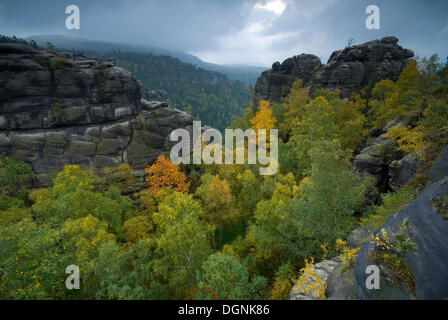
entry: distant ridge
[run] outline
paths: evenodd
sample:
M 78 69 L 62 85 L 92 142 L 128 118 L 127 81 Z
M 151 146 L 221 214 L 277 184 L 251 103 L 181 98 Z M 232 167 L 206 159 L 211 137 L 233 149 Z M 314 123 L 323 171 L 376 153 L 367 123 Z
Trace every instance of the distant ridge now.
M 49 41 L 57 48 L 65 50 L 84 50 L 95 51 L 99 53 L 106 53 L 114 50 L 127 51 L 138 53 L 151 53 L 159 55 L 168 55 L 186 63 L 190 63 L 197 66 L 208 70 L 220 72 L 228 76 L 232 80 L 239 80 L 248 84 L 255 84 L 257 79 L 266 68 L 262 67 L 239 65 L 222 65 L 205 62 L 195 56 L 185 52 L 168 50 L 159 47 L 147 45 L 137 45 L 122 43 L 117 43 L 104 41 L 73 37 L 62 35 L 34 35 L 24 39 L 28 41 L 33 40 L 40 46 L 45 46 Z

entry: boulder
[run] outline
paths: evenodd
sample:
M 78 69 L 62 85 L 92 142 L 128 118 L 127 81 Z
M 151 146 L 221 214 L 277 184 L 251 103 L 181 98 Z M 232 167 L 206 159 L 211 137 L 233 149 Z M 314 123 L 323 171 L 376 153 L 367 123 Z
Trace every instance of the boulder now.
M 416 244 L 417 252 L 407 252 L 405 258 L 415 278 L 415 293 L 411 290 L 387 267 L 380 265 L 380 290 L 368 290 L 365 285 L 366 277 L 366 266 L 375 264 L 370 255 L 371 250 L 375 249 L 372 243 L 365 244 L 361 249 L 358 255 L 355 272 L 358 297 L 362 299 L 448 299 L 448 274 L 445 269 L 448 264 L 448 223 L 436 209 L 433 205 L 432 199 L 445 195 L 448 189 L 448 177 L 431 184 L 424 189 L 417 199 L 412 202 L 401 212 L 389 218 L 383 227 L 388 233 L 392 239 L 399 233 L 405 220 L 409 223 L 406 233 Z
M 389 186 L 393 191 L 397 191 L 403 186 L 407 184 L 415 175 L 417 171 L 419 164 L 418 156 L 413 153 L 407 155 L 399 160 L 392 161 L 389 167 Z
M 395 147 L 396 146 L 395 142 L 384 134 L 382 135 L 372 141 L 362 149 L 360 153 L 356 155 L 353 161 L 353 171 L 363 178 L 369 178 L 373 180 L 374 185 L 378 188 L 379 192 L 385 192 L 388 188 L 388 177 L 389 165 L 395 160 L 400 159 L 400 154 L 396 152 Z
M 430 181 L 435 182 L 436 182 L 442 179 L 447 176 L 448 176 L 448 146 L 445 146 L 442 151 L 440 155 L 436 160 L 429 172 L 429 177 Z
M 343 264 L 338 264 L 331 273 L 327 281 L 327 288 L 326 290 L 327 300 L 357 300 L 357 294 L 355 286 L 355 268 L 351 267 L 347 269 Z

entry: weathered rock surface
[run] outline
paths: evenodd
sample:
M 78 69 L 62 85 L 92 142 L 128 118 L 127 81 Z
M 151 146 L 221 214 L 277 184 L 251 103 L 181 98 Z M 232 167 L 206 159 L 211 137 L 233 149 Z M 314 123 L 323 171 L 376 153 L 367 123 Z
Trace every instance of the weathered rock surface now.
M 377 137 L 370 137 L 366 143 L 364 148 L 354 157 L 353 164 L 353 171 L 363 178 L 369 178 L 373 180 L 373 183 L 377 188 L 379 192 L 386 192 L 389 188 L 389 167 L 393 161 L 399 160 L 403 155 L 395 150 L 396 144 L 392 139 L 388 137 L 386 132 Z M 371 191 L 373 202 L 379 194 Z M 390 126 L 386 126 L 385 131 L 388 127 Z
M 305 284 L 301 285 L 295 285 L 291 290 L 288 300 L 315 300 L 319 299 L 318 294 L 315 290 L 304 290 L 311 286 L 308 284 L 316 283 L 318 279 L 316 278 L 318 277 L 322 280 L 322 284 L 325 285 L 330 275 L 339 263 L 340 262 L 335 259 L 331 260 L 325 260 L 315 264 L 312 269 L 311 273 L 316 275 L 308 275 Z
M 362 88 L 371 82 L 376 82 L 385 79 L 396 81 L 409 59 L 413 57 L 414 53 L 408 49 L 404 49 L 397 44 L 399 40 L 395 37 L 386 37 L 380 40 L 375 40 L 359 45 L 352 46 L 340 51 L 333 52 L 326 66 L 319 71 L 315 83 L 324 88 L 329 90 L 340 89 L 342 97 L 349 98 L 353 92 Z
M 409 154 L 400 159 L 401 160 L 396 160 L 391 163 L 389 167 L 389 186 L 393 191 L 397 191 L 403 186 L 407 184 L 415 175 L 417 171 L 419 164 L 418 157 L 414 154 Z
M 342 264 L 338 264 L 330 274 L 327 281 L 327 291 L 326 289 L 327 300 L 357 300 L 357 293 L 355 287 L 355 271 L 354 267 L 347 268 Z
M 314 79 L 317 71 L 322 67 L 320 59 L 316 56 L 307 54 L 302 54 L 286 59 L 281 65 L 278 61 L 274 63 L 271 69 L 264 71 L 257 81 L 255 89 L 255 100 L 257 101 L 262 99 L 274 102 L 281 102 L 289 93 L 293 83 L 298 79 L 302 79 L 306 85 Z
M 175 128 L 189 128 L 192 124 L 192 117 L 186 113 L 169 107 L 166 102 L 147 101 L 140 98 L 140 86 L 131 73 L 110 63 L 99 64 L 92 60 L 71 59 L 69 55 L 40 51 L 24 45 L 16 44 L 0 44 L 0 152 L 19 160 L 29 162 L 36 173 L 39 185 L 45 185 L 48 173 L 62 169 L 66 164 L 78 164 L 82 166 L 99 168 L 126 163 L 138 169 L 150 164 L 162 153 L 170 149 L 169 135 Z
M 429 177 L 430 181 L 435 182 L 436 182 L 442 179 L 447 176 L 448 176 L 448 146 L 445 146 L 442 151 L 440 155 L 436 160 L 434 164 L 429 172 Z
M 448 263 L 448 221 L 444 220 L 441 214 L 437 212 L 432 203 L 433 199 L 446 193 L 448 189 L 448 175 L 426 187 L 417 199 L 412 202 L 401 212 L 389 218 L 384 226 L 391 238 L 399 233 L 405 219 L 410 221 L 406 233 L 416 243 L 417 251 L 407 253 L 406 260 L 415 277 L 416 291 L 416 299 L 448 299 L 448 274 L 446 270 Z M 365 271 L 367 266 L 376 264 L 369 259 L 369 253 L 374 244 L 366 243 L 361 249 L 358 255 L 355 272 L 357 293 L 360 299 L 415 299 L 413 292 L 400 281 L 396 277 L 388 268 L 380 265 L 381 274 L 379 290 L 367 290 L 365 284 L 367 275 Z M 444 158 L 443 153 L 438 159 Z
M 372 236 L 374 230 L 370 227 L 366 227 L 362 228 L 358 228 L 353 230 L 349 235 L 347 241 L 347 246 L 352 249 L 361 247 L 363 245 L 371 240 L 371 234 Z
M 259 77 L 255 89 L 255 100 L 265 99 L 274 102 L 282 101 L 289 93 L 293 82 L 298 79 L 302 79 L 305 86 L 314 86 L 331 90 L 340 89 L 342 98 L 349 98 L 353 92 L 371 83 L 384 79 L 397 80 L 401 72 L 410 58 L 414 56 L 413 52 L 398 45 L 398 39 L 394 37 L 386 37 L 380 40 L 375 40 L 359 45 L 355 45 L 332 53 L 326 65 L 322 65 L 320 61 L 316 56 L 304 54 L 287 59 L 281 64 L 277 62 L 273 64 L 272 68 L 266 71 Z

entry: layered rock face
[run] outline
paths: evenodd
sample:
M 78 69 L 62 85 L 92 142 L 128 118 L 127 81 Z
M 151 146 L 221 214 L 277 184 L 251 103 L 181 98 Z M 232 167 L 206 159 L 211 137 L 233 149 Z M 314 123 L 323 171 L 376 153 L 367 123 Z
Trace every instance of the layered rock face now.
M 99 168 L 126 163 L 137 169 L 153 162 L 160 153 L 170 150 L 169 133 L 176 128 L 189 128 L 192 124 L 192 118 L 184 112 L 170 108 L 167 103 L 142 100 L 140 94 L 140 86 L 131 73 L 110 63 L 102 63 L 62 54 L 57 55 L 18 44 L 0 44 L 0 152 L 19 160 L 29 162 L 36 173 L 40 185 L 45 185 L 49 173 L 60 170 L 67 164 L 78 164 L 82 166 Z
M 332 53 L 327 65 L 322 65 L 318 57 L 311 55 L 302 55 L 287 59 L 282 64 L 275 62 L 271 69 L 264 72 L 258 80 L 255 89 L 255 100 L 265 99 L 274 102 L 282 101 L 289 93 L 293 82 L 302 78 L 306 87 L 318 87 L 330 90 L 340 89 L 342 98 L 349 98 L 354 91 L 358 90 L 372 82 L 376 82 L 384 79 L 397 80 L 401 72 L 410 58 L 414 56 L 413 50 L 405 49 L 398 45 L 398 39 L 394 37 L 386 37 L 380 40 L 375 40 L 359 45 L 355 45 Z

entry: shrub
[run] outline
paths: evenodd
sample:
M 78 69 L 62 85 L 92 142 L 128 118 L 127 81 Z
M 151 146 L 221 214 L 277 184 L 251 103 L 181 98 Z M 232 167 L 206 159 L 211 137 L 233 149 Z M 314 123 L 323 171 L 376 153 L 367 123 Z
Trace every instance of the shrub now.
M 23 186 L 33 178 L 34 174 L 29 164 L 15 161 L 7 157 L 2 155 L 0 158 L 0 185 L 1 189 L 7 193 L 12 196 L 17 196 L 23 188 Z

